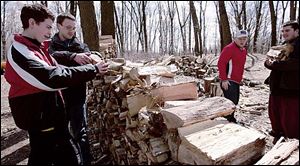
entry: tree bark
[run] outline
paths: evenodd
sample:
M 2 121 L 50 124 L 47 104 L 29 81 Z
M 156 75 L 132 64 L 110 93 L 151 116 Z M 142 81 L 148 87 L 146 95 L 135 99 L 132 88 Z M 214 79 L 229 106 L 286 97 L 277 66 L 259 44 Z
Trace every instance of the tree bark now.
M 269 1 L 269 5 L 271 16 L 271 37 L 272 35 L 271 40 L 271 46 L 275 46 L 277 42 L 276 39 L 276 35 L 277 37 L 276 32 L 276 22 L 277 20 L 275 12 L 274 7 L 273 1 Z
M 219 1 L 220 20 L 220 24 L 222 25 L 222 31 L 220 31 L 220 36 L 221 34 L 223 38 L 223 42 L 221 44 L 221 49 L 222 49 L 232 41 L 232 37 L 231 35 L 229 23 L 227 14 L 224 1 Z
M 6 8 L 8 1 L 3 1 L 3 6 L 0 8 L 2 8 L 1 15 L 3 15 L 3 17 L 1 16 L 2 17 L 1 22 L 1 52 L 2 50 L 1 56 L 1 60 L 6 60 L 6 29 L 5 31 L 6 25 Z
M 144 41 L 145 45 L 144 43 L 144 52 L 146 52 L 147 54 L 148 50 L 148 45 L 147 30 L 146 13 L 145 9 L 146 11 L 146 7 L 147 1 L 145 2 L 146 1 L 142 1 L 142 23 L 143 27 Z
M 70 1 L 70 13 L 75 17 L 76 17 L 77 11 L 77 6 L 78 2 L 76 1 Z
M 258 47 L 257 44 L 258 33 L 260 29 L 261 21 L 261 15 L 262 1 L 258 1 L 260 2 L 256 2 L 258 3 L 258 7 L 256 7 L 257 11 L 256 9 L 256 22 L 254 34 L 253 43 L 253 52 L 257 52 L 258 49 L 256 48 Z
M 296 20 L 296 13 L 297 5 L 297 1 L 290 1 L 290 20 Z
M 115 38 L 115 33 L 114 16 L 114 2 L 112 1 L 101 1 L 101 35 L 112 35 L 113 37 L 114 40 Z
M 98 51 L 100 50 L 99 39 L 99 34 L 98 29 L 95 12 L 93 1 L 78 1 L 79 8 L 80 12 L 81 24 L 84 41 L 89 47 L 91 51 Z
M 196 56 L 201 56 L 199 48 L 199 25 L 197 16 L 195 7 L 193 1 L 189 1 L 190 5 L 190 10 L 193 23 L 194 29 L 195 46 L 195 50 L 194 51 Z

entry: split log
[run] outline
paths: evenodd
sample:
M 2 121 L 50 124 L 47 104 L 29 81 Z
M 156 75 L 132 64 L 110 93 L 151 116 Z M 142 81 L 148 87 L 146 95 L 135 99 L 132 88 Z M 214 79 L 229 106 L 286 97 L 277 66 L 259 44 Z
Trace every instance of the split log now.
M 281 142 L 281 140 L 284 138 L 282 137 L 267 154 L 266 154 L 254 165 L 276 165 L 280 164 L 283 160 L 287 159 L 293 151 L 299 147 L 299 140 L 293 139 L 295 140 L 285 142 Z M 299 155 L 298 157 L 298 161 L 295 162 L 299 162 Z
M 197 99 L 198 97 L 197 86 L 195 82 L 190 82 L 186 83 L 183 83 L 170 85 L 168 86 L 164 86 L 154 89 L 151 90 L 151 93 L 153 97 L 158 97 L 160 98 L 164 101 L 178 100 L 189 99 Z
M 186 127 L 178 128 L 178 132 L 181 139 L 181 143 L 179 147 L 178 154 L 178 161 L 186 164 L 209 165 L 240 165 L 249 164 L 256 160 L 263 155 L 264 149 L 266 144 L 265 139 L 266 136 L 254 129 L 250 128 L 246 128 L 236 124 L 224 121 L 218 122 L 216 120 L 210 121 L 202 122 L 187 126 Z
M 128 111 L 128 115 L 131 117 L 132 116 L 137 115 L 141 108 L 147 105 L 147 101 L 148 103 L 151 99 L 150 96 L 142 94 L 137 94 L 139 95 L 135 95 L 127 96 Z
M 233 102 L 223 97 L 214 97 L 210 98 L 207 98 L 202 101 L 199 101 L 193 104 L 189 105 L 184 105 L 172 108 L 164 109 L 161 112 L 163 116 L 165 124 L 166 124 L 168 129 L 172 128 L 176 128 L 203 121 L 213 118 L 224 116 L 231 114 L 234 110 L 235 106 Z
M 211 87 L 211 83 L 214 81 L 214 77 L 205 77 L 204 80 L 204 86 L 205 94 L 209 94 L 210 92 Z

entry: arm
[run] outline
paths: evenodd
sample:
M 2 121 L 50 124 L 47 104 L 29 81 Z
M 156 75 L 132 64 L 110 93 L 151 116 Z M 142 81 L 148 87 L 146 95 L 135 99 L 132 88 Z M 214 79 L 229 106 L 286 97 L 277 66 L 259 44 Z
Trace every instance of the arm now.
M 55 58 L 56 61 L 60 64 L 67 64 L 71 62 L 69 61 L 73 61 L 76 55 L 76 53 L 68 51 L 56 51 L 56 49 L 55 49 L 53 44 L 51 43 L 48 50 L 50 55 Z
M 299 71 L 299 59 L 295 58 L 290 58 L 289 60 L 285 61 L 280 61 L 268 62 L 268 60 L 266 60 L 264 64 L 266 68 L 271 69 L 269 70 L 285 71 Z
M 30 84 L 40 89 L 47 91 L 53 91 L 73 85 L 84 82 L 88 81 L 94 78 L 99 70 L 95 65 L 90 64 L 82 66 L 76 67 L 52 66 L 48 65 L 46 62 L 41 60 L 37 57 L 33 55 L 31 51 L 27 49 L 27 50 L 23 49 L 22 52 L 18 50 L 20 46 L 13 45 L 11 49 L 11 54 L 8 54 L 8 60 L 11 65 L 17 74 L 23 79 Z
M 226 47 L 222 50 L 222 51 L 219 58 L 217 66 L 218 66 L 219 73 L 219 77 L 223 82 L 223 80 L 227 80 L 228 78 L 227 79 L 226 68 L 228 63 L 231 58 L 230 50 Z

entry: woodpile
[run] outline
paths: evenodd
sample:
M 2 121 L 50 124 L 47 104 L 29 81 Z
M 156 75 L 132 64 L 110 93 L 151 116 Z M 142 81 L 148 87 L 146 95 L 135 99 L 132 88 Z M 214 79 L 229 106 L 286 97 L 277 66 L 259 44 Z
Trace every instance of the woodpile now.
M 107 58 L 103 57 L 109 64 L 109 72 L 103 76 L 98 76 L 93 80 L 88 83 L 88 96 L 87 101 L 89 134 L 92 154 L 96 160 L 93 164 L 102 164 L 107 163 L 116 165 L 157 164 L 162 164 L 166 165 L 178 163 L 187 164 L 250 164 L 259 159 L 263 155 L 265 143 L 265 136 L 258 131 L 235 124 L 227 122 L 224 118 L 219 119 L 217 118 L 231 114 L 235 109 L 235 105 L 229 100 L 223 97 L 217 96 L 212 97 L 200 95 L 202 92 L 211 93 L 215 78 L 212 72 L 210 75 L 203 71 L 203 89 L 199 90 L 198 78 L 187 76 L 178 75 L 178 64 L 169 62 L 179 62 L 172 56 L 162 61 L 154 63 L 134 63 L 121 58 Z M 199 64 L 203 64 L 200 58 L 191 59 Z M 199 71 L 204 67 L 199 65 Z M 190 58 L 182 58 L 186 61 Z M 188 65 L 185 61 L 184 65 Z

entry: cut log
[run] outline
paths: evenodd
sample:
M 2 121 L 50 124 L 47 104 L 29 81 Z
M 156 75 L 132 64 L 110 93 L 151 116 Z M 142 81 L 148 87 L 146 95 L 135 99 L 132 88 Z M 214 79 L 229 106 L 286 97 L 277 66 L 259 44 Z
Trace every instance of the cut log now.
M 186 83 L 183 83 L 166 86 L 164 86 L 154 89 L 151 90 L 151 93 L 153 97 L 158 97 L 162 99 L 164 101 L 180 100 L 189 99 L 194 99 L 194 100 L 198 98 L 197 86 L 195 82 L 190 82 Z
M 168 129 L 181 127 L 198 122 L 204 121 L 209 119 L 228 115 L 232 113 L 234 111 L 235 107 L 234 103 L 228 99 L 227 99 L 223 97 L 213 97 L 211 98 L 207 98 L 202 101 L 199 101 L 193 104 L 180 106 L 172 108 L 164 109 L 161 112 L 163 116 L 165 124 L 166 124 Z
M 165 109 L 175 107 L 184 105 L 188 105 L 193 104 L 199 102 L 199 100 L 178 100 L 174 101 L 167 101 L 164 103 L 164 107 L 163 108 Z
M 211 83 L 214 81 L 214 77 L 205 77 L 204 80 L 204 86 L 205 94 L 209 94 L 210 92 L 211 87 Z
M 143 94 L 139 94 L 137 95 L 128 96 L 127 98 L 128 110 L 129 108 L 128 114 L 130 117 L 136 115 L 137 115 L 141 108 L 147 105 L 147 102 L 150 102 L 148 101 L 152 99 L 148 96 Z
M 287 159 L 280 163 L 280 165 L 299 165 L 299 148 L 293 152 L 292 153 Z
M 145 66 L 141 67 L 137 67 L 139 76 L 156 75 L 158 75 L 168 77 L 174 77 L 175 75 L 175 74 L 171 72 L 171 68 L 167 66 Z
M 266 142 L 265 141 L 265 135 L 251 128 L 246 128 L 236 124 L 223 121 L 219 122 L 215 122 L 217 120 L 202 122 L 184 127 L 185 128 L 178 129 L 179 134 L 181 138 L 181 143 L 179 147 L 178 154 L 178 161 L 186 164 L 207 165 L 238 165 L 251 164 L 263 155 L 264 150 Z
M 288 158 L 293 151 L 299 147 L 299 140 L 294 139 L 294 140 L 286 142 L 284 142 L 278 141 L 271 150 L 260 159 L 255 165 L 278 165 L 284 160 Z M 298 157 L 298 163 L 299 161 L 299 155 Z

